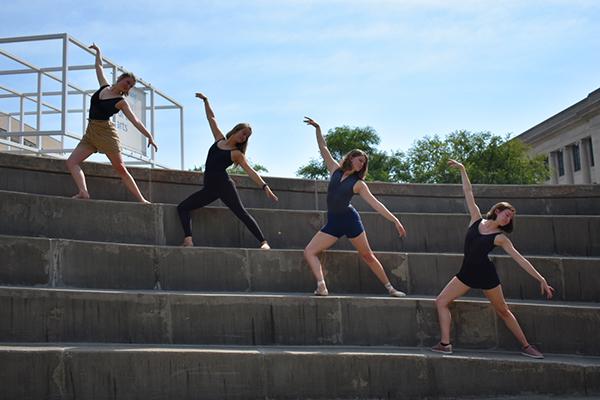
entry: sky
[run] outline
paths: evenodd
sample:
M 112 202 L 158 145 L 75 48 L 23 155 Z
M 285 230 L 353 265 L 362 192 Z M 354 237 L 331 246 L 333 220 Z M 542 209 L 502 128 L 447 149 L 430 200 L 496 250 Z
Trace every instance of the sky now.
M 408 150 L 415 141 L 427 135 L 444 135 L 460 129 L 516 136 L 583 98 L 600 86 L 600 2 L 579 0 L 515 1 L 382 0 L 260 1 L 122 1 L 104 0 L 100 2 L 17 0 L 3 4 L 0 37 L 10 37 L 65 33 L 86 44 L 97 43 L 106 57 L 134 73 L 184 106 L 185 169 L 203 165 L 212 139 L 201 102 L 193 97 L 198 90 L 209 97 L 221 129 L 226 132 L 239 122 L 249 122 L 254 130 L 246 153 L 251 162 L 266 166 L 269 176 L 294 177 L 298 169 L 319 154 L 313 129 L 301 123 L 305 115 L 317 120 L 325 131 L 340 125 L 374 128 L 381 139 L 381 151 Z M 159 146 L 157 161 L 173 168 L 180 168 L 178 114 L 166 112 L 158 116 L 154 134 Z M 0 47 L 42 66 L 56 65 L 59 46 L 30 44 Z M 93 71 L 83 71 L 75 78 L 92 86 L 96 83 Z M 92 63 L 91 55 L 70 53 L 73 62 Z M 20 85 L 0 74 L 0 84 Z M 0 68 L 14 68 L 1 60 Z M 0 111 L 9 105 L 0 101 Z

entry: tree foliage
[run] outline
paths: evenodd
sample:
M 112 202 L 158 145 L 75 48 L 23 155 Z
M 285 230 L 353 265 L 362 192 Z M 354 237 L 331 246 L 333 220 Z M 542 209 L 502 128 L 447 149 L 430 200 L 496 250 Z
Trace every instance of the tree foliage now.
M 473 133 L 465 130 L 456 131 L 443 138 L 437 135 L 424 137 L 413 144 L 407 152 L 397 151 L 387 152 L 376 149 L 381 140 L 372 127 L 363 128 L 343 126 L 329 130 L 325 138 L 328 147 L 334 159 L 340 161 L 346 153 L 355 148 L 363 150 L 369 155 L 369 173 L 366 180 L 389 182 L 427 183 L 460 183 L 460 175 L 457 170 L 447 168 L 448 159 L 456 159 L 464 164 L 473 183 L 488 184 L 529 184 L 540 183 L 548 179 L 549 173 L 544 155 L 529 157 L 527 146 L 518 140 L 509 140 L 508 134 L 505 138 L 488 132 Z M 329 175 L 324 163 L 321 158 L 312 160 L 296 172 L 299 176 L 310 179 L 327 179 Z
M 528 147 L 519 140 L 509 140 L 508 134 L 505 138 L 488 132 L 472 133 L 468 131 L 462 130 L 453 132 L 443 139 L 436 135 L 431 137 L 427 136 L 415 142 L 408 151 L 404 159 L 406 168 L 405 173 L 406 182 L 419 183 L 460 183 L 460 175 L 458 171 L 447 167 L 447 161 L 454 158 L 464 164 L 473 183 L 488 184 L 532 184 L 542 182 L 550 177 L 544 156 L 530 157 L 528 153 Z

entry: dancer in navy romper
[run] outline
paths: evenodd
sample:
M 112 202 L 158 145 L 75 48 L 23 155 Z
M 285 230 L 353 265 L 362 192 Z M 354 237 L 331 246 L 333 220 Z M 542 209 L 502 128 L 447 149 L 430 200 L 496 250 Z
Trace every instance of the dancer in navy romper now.
M 534 358 L 543 358 L 543 354 L 528 342 L 518 322 L 506 304 L 499 279 L 494 265 L 487 255 L 496 246 L 502 247 L 525 271 L 539 281 L 541 293 L 549 299 L 552 297 L 554 290 L 530 263 L 518 252 L 505 234 L 512 232 L 515 210 L 513 206 L 506 202 L 500 202 L 493 206 L 483 219 L 475 202 L 470 182 L 465 167 L 456 161 L 450 159 L 449 166 L 460 169 L 462 181 L 463 190 L 471 218 L 465 239 L 463 263 L 459 273 L 449 282 L 436 299 L 436 303 L 441 331 L 441 341 L 430 350 L 446 354 L 451 354 L 450 334 L 451 316 L 449 304 L 472 288 L 482 289 L 484 294 L 490 301 L 496 312 L 523 347 L 521 353 L 526 356 Z
M 216 200 L 220 199 L 242 221 L 255 237 L 259 243 L 260 248 L 265 249 L 270 248 L 263 234 L 255 220 L 245 209 L 242 204 L 234 184 L 226 171 L 228 167 L 235 163 L 244 169 L 248 175 L 258 186 L 262 188 L 266 195 L 274 201 L 278 200 L 269 187 L 248 163 L 245 157 L 245 152 L 252 130 L 249 124 L 243 123 L 238 124 L 228 133 L 224 136 L 219 128 L 213 111 L 206 96 L 197 92 L 195 96 L 203 100 L 206 114 L 215 142 L 209 149 L 204 172 L 204 188 L 190 196 L 179 204 L 177 208 L 185 236 L 183 246 L 193 246 L 190 211 L 203 207 Z
M 320 296 L 328 296 L 328 291 L 324 278 L 321 264 L 318 255 L 333 245 L 341 236 L 346 236 L 357 250 L 361 256 L 385 287 L 391 296 L 397 297 L 406 296 L 403 292 L 396 290 L 391 284 L 381 264 L 370 248 L 362 222 L 358 213 L 350 203 L 351 199 L 356 192 L 382 216 L 394 223 L 400 237 L 406 236 L 405 229 L 397 218 L 381 203 L 373 196 L 363 179 L 367 173 L 368 161 L 367 155 L 362 150 L 351 150 L 340 163 L 333 159 L 327 147 L 319 125 L 316 121 L 306 117 L 304 122 L 316 128 L 317 140 L 321 154 L 331 175 L 328 189 L 327 202 L 328 208 L 327 223 L 313 238 L 304 251 L 305 257 L 317 281 L 317 288 L 314 293 Z

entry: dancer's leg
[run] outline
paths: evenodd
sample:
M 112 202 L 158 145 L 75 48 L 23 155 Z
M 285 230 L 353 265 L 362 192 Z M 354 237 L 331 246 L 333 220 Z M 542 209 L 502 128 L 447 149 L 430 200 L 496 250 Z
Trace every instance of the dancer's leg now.
M 492 289 L 482 291 L 490 301 L 497 314 L 503 321 L 519 342 L 522 347 L 527 347 L 529 344 L 518 322 L 506 303 L 502 290 L 501 285 L 499 285 Z
M 370 247 L 366 234 L 367 233 L 363 231 L 361 234 L 353 238 L 349 239 L 352 244 L 356 249 L 361 257 L 367 264 L 372 271 L 384 286 L 388 286 L 390 282 L 381 264 L 374 254 Z
M 78 188 L 78 193 L 72 197 L 86 199 L 90 197 L 87 188 L 85 176 L 79 164 L 89 157 L 90 155 L 94 153 L 94 149 L 87 145 L 80 143 L 78 145 L 66 161 L 66 164 Z
M 319 231 L 315 235 L 304 250 L 304 255 L 318 284 L 315 294 L 322 295 L 327 295 L 328 293 L 325 283 L 321 263 L 318 257 L 320 253 L 334 245 L 338 238 L 332 235 Z
M 118 152 L 115 153 L 106 153 L 106 155 L 110 161 L 113 167 L 117 173 L 121 178 L 127 188 L 135 197 L 139 202 L 146 203 L 151 203 L 147 201 L 141 193 L 135 181 L 126 168 L 121 154 Z
M 255 219 L 250 215 L 244 207 L 237 191 L 233 183 L 229 181 L 225 185 L 225 183 L 219 188 L 220 192 L 220 197 L 223 202 L 246 226 L 259 242 L 262 247 L 266 242 L 265 238 Z
M 180 203 L 177 207 L 178 214 L 180 219 L 185 236 L 183 244 L 185 246 L 192 246 L 193 244 L 192 240 L 191 219 L 191 211 L 205 206 L 216 200 L 218 197 L 218 193 L 205 187 L 202 189 L 194 193 Z
M 441 342 L 444 344 L 450 344 L 450 337 L 451 315 L 449 308 L 449 304 L 469 291 L 470 287 L 461 282 L 458 278 L 453 277 L 450 281 L 438 296 L 435 301 L 436 305 L 441 333 Z

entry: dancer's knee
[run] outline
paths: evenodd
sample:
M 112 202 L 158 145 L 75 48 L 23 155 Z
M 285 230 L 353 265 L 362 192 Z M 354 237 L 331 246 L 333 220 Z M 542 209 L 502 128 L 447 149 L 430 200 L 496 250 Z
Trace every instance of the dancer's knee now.
M 495 311 L 500 318 L 504 320 L 504 319 L 508 319 L 512 317 L 512 313 L 507 305 L 505 304 L 506 305 L 498 306 L 494 307 Z
M 363 252 L 359 252 L 360 257 L 367 263 L 371 263 L 377 260 L 373 252 L 371 251 L 367 251 Z

